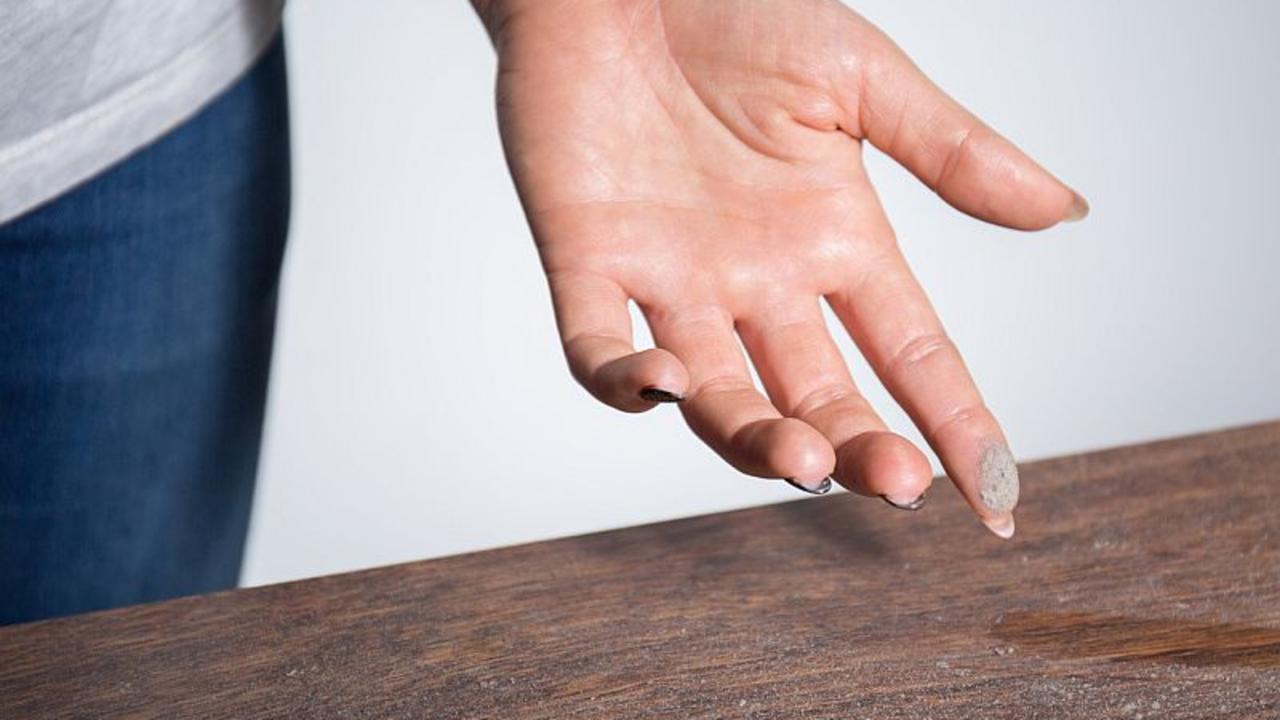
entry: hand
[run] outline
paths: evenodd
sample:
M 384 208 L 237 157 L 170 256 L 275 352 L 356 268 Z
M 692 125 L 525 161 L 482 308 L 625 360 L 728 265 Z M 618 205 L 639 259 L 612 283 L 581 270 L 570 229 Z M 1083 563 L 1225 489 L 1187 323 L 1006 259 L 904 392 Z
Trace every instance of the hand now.
M 837 2 L 824 0 L 495 0 L 476 0 L 499 53 L 497 104 L 506 154 L 548 278 L 572 375 L 600 400 L 624 411 L 645 411 L 663 399 L 677 400 L 692 431 L 740 471 L 824 491 L 829 474 L 848 489 L 914 510 L 931 482 L 931 467 L 920 449 L 888 429 L 856 388 L 820 313 L 825 297 L 889 391 L 910 415 L 982 522 L 1003 538 L 1012 535 L 1018 476 L 1004 436 L 901 253 L 861 161 L 863 139 L 893 156 L 955 208 L 990 222 L 1032 231 L 1086 215 L 1085 201 L 935 87 L 884 34 Z M 640 307 L 658 347 L 637 353 L 633 345 L 627 300 Z M 738 338 L 758 371 L 768 398 L 754 388 Z

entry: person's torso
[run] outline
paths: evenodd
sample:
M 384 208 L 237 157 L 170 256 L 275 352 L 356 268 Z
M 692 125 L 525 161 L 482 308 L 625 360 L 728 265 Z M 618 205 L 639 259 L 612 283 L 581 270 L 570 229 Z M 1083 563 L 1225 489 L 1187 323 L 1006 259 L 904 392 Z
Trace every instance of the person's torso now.
M 0 223 L 81 182 L 176 125 L 225 88 L 251 65 L 277 31 L 284 0 L 0 0 Z

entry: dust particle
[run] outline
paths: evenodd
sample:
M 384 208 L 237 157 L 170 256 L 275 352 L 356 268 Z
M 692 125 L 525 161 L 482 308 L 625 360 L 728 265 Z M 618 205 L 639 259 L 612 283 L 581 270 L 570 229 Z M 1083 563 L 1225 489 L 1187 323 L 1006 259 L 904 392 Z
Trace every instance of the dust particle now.
M 1017 504 L 1019 493 L 1019 482 L 1018 471 L 1012 455 L 1002 444 L 992 443 L 985 448 L 980 463 L 980 499 L 987 508 L 999 512 L 1011 511 Z

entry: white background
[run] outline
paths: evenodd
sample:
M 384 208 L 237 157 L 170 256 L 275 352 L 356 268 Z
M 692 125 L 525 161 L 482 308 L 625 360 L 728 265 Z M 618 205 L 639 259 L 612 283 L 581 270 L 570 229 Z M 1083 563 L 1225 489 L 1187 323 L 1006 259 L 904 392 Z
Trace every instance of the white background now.
M 286 21 L 295 127 L 295 209 L 261 475 L 244 581 L 259 584 L 794 498 L 790 487 L 737 475 L 690 436 L 673 407 L 631 417 L 598 405 L 574 385 L 564 367 L 539 266 L 501 158 L 492 108 L 492 50 L 465 0 L 313 0 L 290 3 Z M 993 228 L 955 213 L 872 149 L 869 166 L 908 255 L 1023 460 L 1280 417 L 1278 170 L 1280 166 L 1280 2 L 1079 2 L 866 0 L 857 8 L 891 34 L 937 82 L 1085 194 L 1094 205 L 1090 220 L 1032 236 Z M 844 340 L 861 385 L 895 428 L 915 434 Z

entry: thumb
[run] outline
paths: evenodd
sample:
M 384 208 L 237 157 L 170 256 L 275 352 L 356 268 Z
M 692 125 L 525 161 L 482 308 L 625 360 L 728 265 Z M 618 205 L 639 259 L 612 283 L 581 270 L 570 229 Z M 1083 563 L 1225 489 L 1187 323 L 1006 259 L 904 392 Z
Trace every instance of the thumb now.
M 855 121 L 848 130 L 854 137 L 864 138 L 895 159 L 956 209 L 992 223 L 1021 230 L 1042 230 L 1059 222 L 1081 220 L 1090 212 L 1087 201 L 939 89 L 887 36 L 875 31 L 859 76 Z

